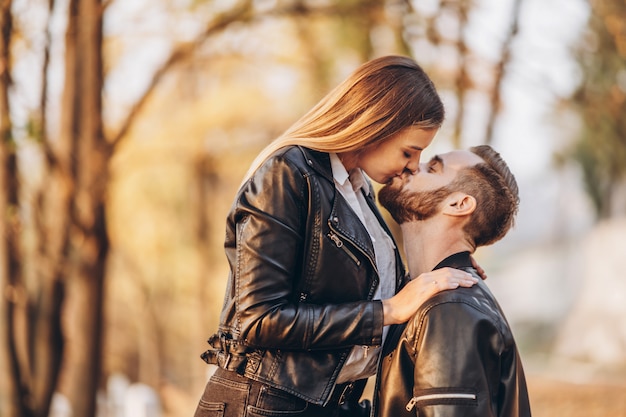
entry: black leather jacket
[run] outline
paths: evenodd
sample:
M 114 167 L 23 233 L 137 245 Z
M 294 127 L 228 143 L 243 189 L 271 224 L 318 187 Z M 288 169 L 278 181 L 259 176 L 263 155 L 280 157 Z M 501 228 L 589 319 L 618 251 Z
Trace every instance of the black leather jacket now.
M 323 405 L 328 401 L 338 375 L 352 347 L 356 345 L 381 345 L 383 322 L 382 302 L 372 300 L 379 279 L 375 264 L 374 250 L 367 231 L 340 193 L 335 190 L 329 155 L 300 147 L 292 146 L 281 150 L 267 160 L 239 191 L 227 219 L 225 250 L 230 266 L 230 273 L 218 332 L 209 339 L 210 349 L 202 355 L 205 360 L 283 390 L 316 404 Z M 402 261 L 396 249 L 398 288 L 404 275 Z M 369 195 L 368 202 L 384 227 L 389 232 L 372 199 Z
M 497 302 L 480 278 L 479 283 L 470 288 L 464 288 L 438 293 L 421 306 L 414 318 L 405 325 L 392 326 L 386 339 L 375 389 L 373 405 L 376 417 L 418 416 L 423 417 L 526 417 L 531 415 L 528 394 L 522 365 L 511 330 Z M 435 269 L 445 266 L 466 270 L 478 277 L 476 271 L 472 268 L 468 251 L 451 256 L 441 263 Z

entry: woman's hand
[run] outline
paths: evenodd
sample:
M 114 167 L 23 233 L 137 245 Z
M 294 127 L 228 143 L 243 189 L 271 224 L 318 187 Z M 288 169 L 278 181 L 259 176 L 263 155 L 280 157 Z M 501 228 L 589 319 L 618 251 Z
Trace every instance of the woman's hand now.
M 471 261 L 472 265 L 477 272 L 480 277 L 484 280 L 488 279 L 487 278 L 487 276 L 483 268 L 478 264 L 474 258 L 475 257 L 470 256 Z
M 408 282 L 396 295 L 388 299 L 382 301 L 384 318 L 384 325 L 397 324 L 406 322 L 414 315 L 419 307 L 429 298 L 440 291 L 461 287 L 470 287 L 479 281 L 470 274 L 461 270 L 446 267 L 422 274 Z

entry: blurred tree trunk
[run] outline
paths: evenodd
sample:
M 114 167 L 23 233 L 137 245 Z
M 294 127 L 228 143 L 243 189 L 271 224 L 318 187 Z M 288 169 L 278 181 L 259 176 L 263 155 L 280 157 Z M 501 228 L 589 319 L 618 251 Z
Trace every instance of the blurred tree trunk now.
M 62 103 L 60 137 L 68 153 L 63 155 L 68 168 L 71 200 L 68 204 L 71 226 L 69 233 L 69 257 L 73 258 L 68 283 L 68 346 L 62 388 L 73 407 L 73 415 L 77 417 L 90 417 L 96 414 L 95 400 L 101 371 L 104 283 L 109 242 L 106 226 L 105 199 L 109 174 L 108 164 L 112 151 L 104 136 L 102 124 L 102 102 L 101 97 L 103 81 L 102 56 L 102 6 L 100 0 L 71 0 L 69 4 L 67 32 L 65 42 L 65 81 Z
M 28 254 L 24 249 L 22 223 L 23 204 L 20 200 L 20 184 L 16 143 L 13 137 L 12 124 L 10 119 L 8 90 L 11 85 L 10 42 L 12 31 L 11 1 L 3 1 L 1 14 L 2 40 L 0 50 L 2 72 L 0 93 L 2 129 L 2 223 L 4 240 L 2 250 L 2 290 L 3 296 L 2 323 L 7 327 L 2 329 L 6 343 L 0 349 L 3 361 L 9 361 L 2 368 L 2 395 L 9 396 L 0 400 L 0 411 L 6 416 L 47 416 L 60 367 L 62 346 L 60 326 L 60 289 L 58 285 L 48 286 L 49 281 L 35 279 L 38 285 L 29 285 L 25 270 Z M 50 265 L 44 258 L 41 265 Z M 47 73 L 47 61 L 42 72 Z M 49 51 L 46 44 L 46 62 Z
M 497 119 L 500 114 L 502 105 L 502 99 L 501 99 L 503 83 L 505 78 L 508 65 L 512 57 L 512 48 L 519 31 L 519 24 L 521 16 L 521 12 L 522 0 L 514 0 L 511 17 L 511 23 L 509 30 L 503 43 L 500 55 L 500 60 L 496 65 L 492 90 L 490 95 L 491 109 L 487 123 L 485 139 L 485 144 L 492 144 L 494 137 L 494 130 Z
M 18 416 L 22 407 L 22 384 L 21 370 L 16 360 L 17 348 L 14 337 L 17 296 L 17 285 L 19 281 L 19 259 L 15 218 L 16 220 L 17 194 L 15 145 L 13 140 L 9 96 L 9 90 L 11 86 L 11 55 L 12 17 L 11 10 L 12 0 L 1 0 L 0 5 L 0 188 L 1 192 L 0 197 L 0 232 L 3 237 L 0 244 L 0 298 L 1 302 L 0 323 L 2 346 L 0 346 L 0 413 L 7 416 Z
M 456 53 L 456 63 L 448 68 L 444 66 L 442 70 L 451 74 L 444 75 L 437 89 L 452 91 L 455 97 L 456 105 L 455 113 L 447 115 L 451 120 L 453 127 L 450 139 L 454 148 L 461 148 L 463 125 L 466 112 L 466 98 L 471 90 L 476 87 L 467 66 L 471 59 L 471 53 L 466 41 L 466 33 L 469 17 L 476 4 L 467 0 L 443 1 L 439 8 L 431 14 L 419 18 L 418 21 L 424 19 L 418 31 L 423 31 L 423 40 L 438 49 L 451 48 Z M 447 16 L 454 17 L 457 30 L 453 31 L 444 29 L 437 24 Z M 419 15 L 415 6 L 414 11 Z M 432 74 L 435 78 L 438 74 Z M 437 67 L 442 64 L 433 65 Z
M 68 210 L 60 209 L 47 210 L 46 195 L 52 194 L 50 185 L 60 165 L 51 147 L 47 131 L 48 87 L 48 73 L 50 57 L 51 37 L 50 30 L 51 18 L 55 5 L 55 0 L 48 0 L 48 17 L 41 75 L 42 87 L 40 96 L 38 113 L 34 115 L 38 134 L 43 150 L 43 170 L 51 181 L 45 181 L 35 193 L 34 202 L 33 226 L 37 239 L 36 248 L 31 254 L 35 267 L 34 274 L 37 285 L 32 291 L 33 295 L 29 297 L 32 311 L 29 322 L 29 345 L 33 366 L 33 396 L 39 415 L 44 417 L 48 416 L 51 399 L 56 389 L 62 363 L 64 343 L 61 321 L 61 315 L 65 289 L 65 274 L 67 258 L 61 255 L 66 252 L 69 219 Z M 57 199 L 63 195 L 63 201 L 68 201 L 66 186 L 66 193 L 53 193 Z M 42 216 L 46 211 L 53 213 L 50 220 L 46 221 Z M 53 234 L 50 229 L 50 225 L 62 225 Z M 63 246 L 59 246 L 58 242 L 63 242 Z
M 568 158 L 573 157 L 581 166 L 585 182 L 586 190 L 594 205 L 599 219 L 605 219 L 626 215 L 626 117 L 626 79 L 624 70 L 626 59 L 626 25 L 623 20 L 626 13 L 626 3 L 622 1 L 599 0 L 591 3 L 592 8 L 587 30 L 588 32 L 578 49 L 582 80 L 580 87 L 572 99 L 584 124 L 578 138 L 571 150 L 560 156 Z
M 454 121 L 454 130 L 452 140 L 454 148 L 461 148 L 461 136 L 466 108 L 466 98 L 468 93 L 473 87 L 473 83 L 468 73 L 467 65 L 469 52 L 465 37 L 468 24 L 469 13 L 471 9 L 469 0 L 459 0 L 456 5 L 452 4 L 456 8 L 456 12 L 458 17 L 458 30 L 456 38 L 456 46 L 458 57 L 458 69 L 455 81 L 455 90 L 457 98 L 458 108 L 458 112 Z

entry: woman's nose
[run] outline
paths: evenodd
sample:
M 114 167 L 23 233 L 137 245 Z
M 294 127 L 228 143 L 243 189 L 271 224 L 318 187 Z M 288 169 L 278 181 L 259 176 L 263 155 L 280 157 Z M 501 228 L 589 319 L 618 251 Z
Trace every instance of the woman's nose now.
M 413 174 L 416 173 L 419 169 L 419 160 L 415 160 L 417 161 L 409 161 L 406 166 L 405 169 L 410 171 L 412 175 Z

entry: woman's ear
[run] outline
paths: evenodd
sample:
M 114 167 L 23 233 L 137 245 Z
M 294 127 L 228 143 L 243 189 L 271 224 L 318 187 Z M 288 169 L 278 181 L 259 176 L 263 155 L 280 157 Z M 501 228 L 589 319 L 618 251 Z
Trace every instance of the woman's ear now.
M 454 192 L 448 196 L 445 203 L 443 213 L 454 216 L 464 216 L 472 214 L 475 210 L 477 205 L 476 199 L 472 196 L 461 192 Z

